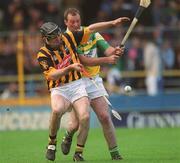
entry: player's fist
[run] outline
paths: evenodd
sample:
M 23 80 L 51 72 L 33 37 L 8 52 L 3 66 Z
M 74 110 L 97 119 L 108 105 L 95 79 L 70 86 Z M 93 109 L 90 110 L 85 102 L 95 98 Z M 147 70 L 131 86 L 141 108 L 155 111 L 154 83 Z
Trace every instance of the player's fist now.
M 119 57 L 123 55 L 125 50 L 125 47 L 121 47 L 117 46 L 119 47 L 115 47 L 114 54 L 115 55 L 119 56 Z
M 110 64 L 116 64 L 119 58 L 119 56 L 117 55 L 112 55 L 108 57 L 107 58 L 107 63 Z
M 71 69 L 75 70 L 80 72 L 82 70 L 83 66 L 83 65 L 79 63 L 75 63 L 70 65 Z
M 115 26 L 117 26 L 123 23 L 124 22 L 129 21 L 131 20 L 127 17 L 121 17 L 119 18 L 118 18 L 112 21 L 112 25 Z

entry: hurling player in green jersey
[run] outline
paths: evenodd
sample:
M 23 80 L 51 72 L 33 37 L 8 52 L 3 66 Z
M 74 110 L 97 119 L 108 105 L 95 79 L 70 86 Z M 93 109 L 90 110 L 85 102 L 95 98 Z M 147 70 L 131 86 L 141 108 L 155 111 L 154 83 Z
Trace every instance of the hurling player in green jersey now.
M 98 89 L 96 86 L 88 77 L 84 76 L 83 80 L 84 80 L 86 86 L 86 90 L 91 103 L 90 103 L 93 110 L 96 114 L 102 126 L 104 135 L 108 146 L 111 157 L 114 160 L 118 160 L 122 159 L 121 155 L 120 155 L 115 133 L 114 125 L 113 125 L 110 114 L 109 115 L 108 105 L 103 96 L 108 96 L 108 95 L 104 87 L 102 78 L 99 75 L 100 69 L 100 65 L 106 63 L 113 64 L 116 56 L 120 57 L 124 53 L 124 48 L 115 47 L 115 48 L 109 45 L 99 33 L 93 33 L 86 44 L 79 45 L 77 50 L 80 59 L 83 65 L 89 65 L 85 66 L 85 70 L 90 78 L 91 76 L 98 86 Z M 72 141 L 73 134 L 79 129 L 79 125 L 74 112 L 72 111 L 68 114 L 70 114 L 69 123 L 66 133 L 61 145 L 62 152 L 65 154 L 69 153 Z M 70 8 L 65 11 L 64 16 L 64 20 L 67 27 L 67 31 L 77 31 L 82 29 L 81 22 L 80 11 L 74 8 Z M 107 57 L 98 57 L 97 53 L 99 49 L 104 52 Z M 122 22 L 130 19 L 123 17 Z M 86 58 L 92 58 L 92 62 Z M 79 149 L 80 153 L 81 151 L 80 147 Z

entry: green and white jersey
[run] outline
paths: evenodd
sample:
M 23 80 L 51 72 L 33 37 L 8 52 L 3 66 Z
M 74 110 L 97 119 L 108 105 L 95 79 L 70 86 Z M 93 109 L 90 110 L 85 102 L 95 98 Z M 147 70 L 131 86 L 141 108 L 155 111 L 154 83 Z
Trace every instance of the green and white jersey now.
M 86 44 L 82 44 L 78 46 L 77 50 L 78 54 L 87 56 L 88 57 L 93 57 L 91 58 L 98 57 L 98 50 L 102 51 L 103 52 L 110 46 L 98 32 L 96 33 L 91 34 L 89 40 Z M 94 76 L 98 74 L 99 74 L 100 68 L 100 66 L 90 66 L 92 67 L 86 66 L 85 68 L 88 73 L 92 76 Z

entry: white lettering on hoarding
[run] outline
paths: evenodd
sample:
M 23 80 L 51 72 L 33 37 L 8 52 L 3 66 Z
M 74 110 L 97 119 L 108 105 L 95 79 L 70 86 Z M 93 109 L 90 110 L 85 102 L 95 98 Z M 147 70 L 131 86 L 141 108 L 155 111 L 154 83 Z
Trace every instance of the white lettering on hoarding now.
M 21 129 L 19 130 L 28 129 L 48 129 L 49 125 L 49 119 L 50 113 L 48 112 L 7 112 L 9 113 L 4 113 L 0 114 L 0 130 L 14 130 Z
M 180 127 L 180 113 L 160 113 L 147 113 L 145 114 L 137 112 L 130 112 L 127 118 L 127 127 L 130 128 L 139 128 L 152 127 L 150 128 L 159 127 Z

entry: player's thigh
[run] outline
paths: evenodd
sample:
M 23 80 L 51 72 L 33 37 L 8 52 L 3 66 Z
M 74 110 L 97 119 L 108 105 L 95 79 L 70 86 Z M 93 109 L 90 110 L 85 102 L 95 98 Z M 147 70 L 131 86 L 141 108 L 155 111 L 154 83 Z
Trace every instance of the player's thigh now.
M 59 113 L 60 112 L 61 113 L 65 113 L 68 109 L 70 107 L 70 103 L 67 99 L 60 95 L 56 94 L 55 94 L 51 96 L 51 107 L 53 111 Z
M 84 97 L 86 96 L 82 97 L 79 99 L 73 102 L 73 106 L 77 116 L 80 117 L 84 116 L 87 115 L 85 116 L 89 115 L 89 104 L 90 106 L 88 97 Z

